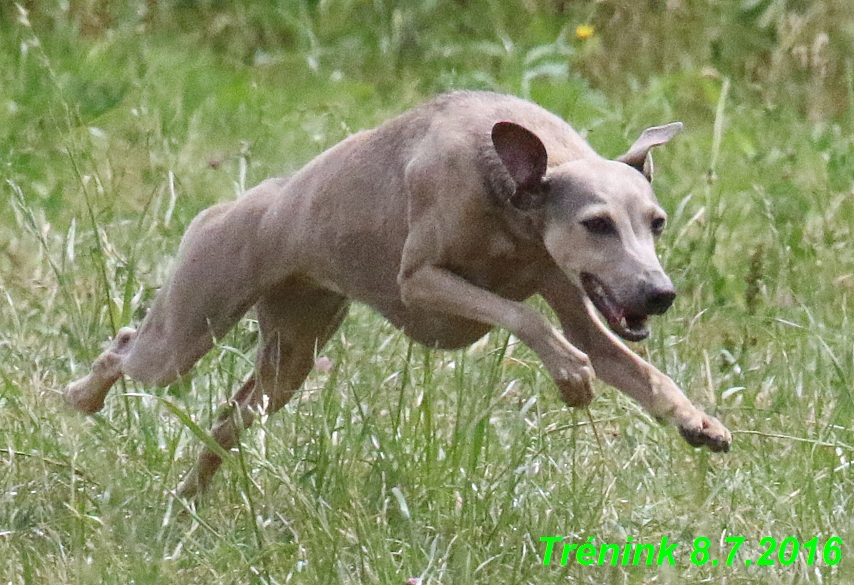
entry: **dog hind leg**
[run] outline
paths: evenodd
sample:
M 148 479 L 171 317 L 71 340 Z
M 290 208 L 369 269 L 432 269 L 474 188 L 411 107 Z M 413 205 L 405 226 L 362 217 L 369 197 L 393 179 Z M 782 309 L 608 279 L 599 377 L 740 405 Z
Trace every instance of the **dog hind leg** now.
M 224 203 L 205 210 L 196 217 L 183 237 L 173 271 L 166 285 L 161 289 L 138 331 L 130 328 L 121 329 L 110 347 L 95 360 L 90 374 L 68 386 L 65 393 L 65 402 L 83 413 L 92 414 L 101 410 L 110 387 L 124 374 L 142 383 L 165 386 L 184 374 L 213 346 L 214 340 L 224 336 L 261 295 L 256 284 L 259 264 L 251 254 L 256 217 L 231 203 Z
M 266 406 L 266 414 L 272 414 L 284 407 L 304 381 L 314 364 L 315 352 L 320 350 L 339 327 L 347 313 L 348 301 L 342 296 L 304 284 L 287 284 L 265 295 L 256 305 L 263 343 L 256 357 L 256 371 L 229 401 L 229 405 L 221 410 L 212 428 L 212 437 L 226 452 L 236 445 L 241 431 L 251 424 L 257 411 Z M 205 491 L 222 462 L 221 457 L 214 451 L 205 446 L 192 472 L 188 474 L 179 490 L 184 497 L 192 497 Z
M 72 383 L 67 387 L 64 398 L 68 405 L 87 414 L 94 414 L 103 408 L 106 395 L 112 386 L 123 375 L 122 362 L 132 348 L 137 337 L 137 330 L 126 327 L 119 330 L 110 347 L 94 361 L 91 372 L 86 376 Z

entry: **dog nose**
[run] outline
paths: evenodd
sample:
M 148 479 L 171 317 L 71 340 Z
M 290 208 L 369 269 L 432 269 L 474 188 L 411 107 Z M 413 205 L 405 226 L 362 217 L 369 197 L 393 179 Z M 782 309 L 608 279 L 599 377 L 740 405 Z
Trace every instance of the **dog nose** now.
M 647 298 L 645 304 L 645 309 L 648 314 L 663 314 L 670 308 L 676 296 L 676 290 L 671 286 L 666 288 L 659 288 L 653 291 Z

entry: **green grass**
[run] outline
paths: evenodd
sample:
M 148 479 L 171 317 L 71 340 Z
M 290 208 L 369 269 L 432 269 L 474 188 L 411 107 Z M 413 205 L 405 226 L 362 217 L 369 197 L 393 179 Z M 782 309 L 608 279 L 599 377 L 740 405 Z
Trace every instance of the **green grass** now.
M 854 134 L 851 18 L 844 3 L 748 2 L 744 4 L 504 2 L 126 2 L 30 2 L 28 20 L 9 2 L 0 8 L 0 171 L 6 212 L 0 219 L 0 580 L 16 584 L 103 583 L 404 583 L 413 576 L 430 583 L 854 583 L 852 506 L 854 309 Z M 616 391 L 600 384 L 589 414 L 565 409 L 533 353 L 499 330 L 464 352 L 432 352 L 411 343 L 365 307 L 357 307 L 323 352 L 335 365 L 329 373 L 312 372 L 305 389 L 282 412 L 253 426 L 196 509 L 173 492 L 200 448 L 193 426 L 207 429 L 219 405 L 251 370 L 258 325 L 249 317 L 201 361 L 190 378 L 161 392 L 129 381 L 116 385 L 102 414 L 86 419 L 62 407 L 61 387 L 84 374 L 103 343 L 120 326 L 138 322 L 167 274 L 181 234 L 197 212 L 270 176 L 293 171 L 330 145 L 451 87 L 491 88 L 530 97 L 574 123 L 605 156 L 619 155 L 642 128 L 681 118 L 689 129 L 656 155 L 656 189 L 671 218 L 660 253 L 681 294 L 672 310 L 655 321 L 652 339 L 636 348 L 735 432 L 732 452 L 722 456 L 694 450 Z M 542 566 L 546 535 L 564 535 L 573 543 L 680 541 L 675 567 Z M 841 564 L 807 566 L 803 552 L 791 566 L 745 566 L 744 559 L 759 559 L 763 537 L 843 538 Z M 725 559 L 730 535 L 746 537 L 734 566 L 693 566 L 689 557 L 692 539 L 708 536 L 715 558 Z M 575 39 L 576 25 L 594 23 L 593 39 Z

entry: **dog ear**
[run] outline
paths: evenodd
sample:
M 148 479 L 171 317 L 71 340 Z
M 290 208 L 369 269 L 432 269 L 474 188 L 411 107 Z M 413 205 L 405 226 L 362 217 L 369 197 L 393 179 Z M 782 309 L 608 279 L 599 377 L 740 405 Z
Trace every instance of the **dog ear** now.
M 651 183 L 653 175 L 653 163 L 650 151 L 653 147 L 659 146 L 667 143 L 685 127 L 681 122 L 675 122 L 663 126 L 653 127 L 644 130 L 640 136 L 624 155 L 619 156 L 616 160 L 632 166 L 642 173 Z
M 514 206 L 526 209 L 536 206 L 542 199 L 544 188 L 544 181 L 547 168 L 547 152 L 541 140 L 532 132 L 520 125 L 510 122 L 498 122 L 493 126 L 491 134 L 493 146 L 503 165 L 515 183 L 515 192 L 509 199 Z

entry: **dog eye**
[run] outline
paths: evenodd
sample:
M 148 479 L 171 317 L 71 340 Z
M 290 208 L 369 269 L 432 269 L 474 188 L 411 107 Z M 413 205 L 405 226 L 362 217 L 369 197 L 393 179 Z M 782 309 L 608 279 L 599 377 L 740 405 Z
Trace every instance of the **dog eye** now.
M 651 223 L 651 229 L 652 233 L 656 236 L 660 235 L 663 231 L 666 224 L 666 219 L 662 217 L 658 217 L 653 219 Z
M 618 233 L 614 221 L 609 217 L 594 217 L 581 222 L 584 226 L 591 234 L 603 236 L 612 236 Z

